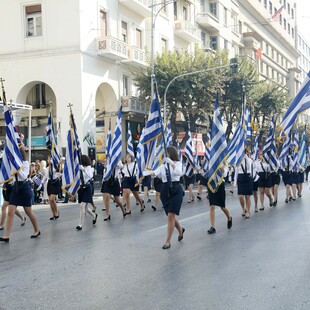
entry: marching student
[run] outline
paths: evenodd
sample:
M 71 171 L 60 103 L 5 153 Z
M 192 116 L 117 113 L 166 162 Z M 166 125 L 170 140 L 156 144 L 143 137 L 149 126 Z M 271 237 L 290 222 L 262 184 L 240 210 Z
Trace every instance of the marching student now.
M 20 148 L 23 164 L 22 168 L 16 175 L 16 180 L 13 187 L 9 200 L 8 212 L 8 216 L 7 220 L 6 227 L 3 237 L 0 238 L 0 241 L 5 242 L 9 242 L 11 230 L 13 224 L 14 216 L 17 206 L 23 206 L 25 212 L 29 218 L 34 228 L 34 232 L 31 238 L 36 238 L 41 235 L 38 225 L 37 220 L 31 208 L 31 201 L 32 197 L 31 190 L 31 184 L 28 179 L 29 171 L 29 164 L 25 150 L 22 148 Z
M 193 188 L 195 181 L 196 177 L 194 171 L 191 176 L 184 174 L 185 186 L 188 189 L 189 193 L 188 199 L 188 203 L 190 203 L 194 202 Z M 186 172 L 186 167 L 184 164 L 185 170 Z
M 1 211 L 0 230 L 4 230 L 4 223 L 6 218 L 7 208 L 9 205 L 9 201 L 14 185 L 14 181 L 12 180 L 9 182 L 4 184 L 3 191 L 2 190 L 3 196 L 3 202 Z M 22 215 L 18 209 L 16 207 L 15 215 L 17 215 L 21 220 L 21 226 L 24 226 L 26 221 L 26 217 L 22 216 Z
M 179 222 L 176 217 L 176 215 L 179 215 L 181 207 L 183 200 L 183 189 L 180 183 L 180 178 L 183 174 L 182 163 L 178 156 L 178 152 L 176 148 L 172 146 L 168 146 L 167 151 L 168 157 L 165 158 L 165 163 L 152 172 L 153 176 L 159 177 L 163 181 L 162 185 L 160 197 L 166 214 L 168 218 L 168 223 L 167 236 L 166 241 L 162 247 L 162 249 L 169 249 L 171 246 L 171 238 L 173 233 L 174 227 L 179 231 L 178 241 L 182 241 L 185 229 L 180 226 Z M 168 164 L 170 168 L 171 178 L 172 183 L 170 188 L 168 181 L 167 174 Z
M 126 163 L 123 167 L 122 171 L 124 175 L 123 182 L 123 198 L 125 199 L 126 207 L 127 210 L 126 215 L 127 215 L 131 214 L 130 197 L 130 193 L 131 191 L 136 200 L 140 205 L 141 207 L 140 212 L 143 212 L 145 210 L 145 206 L 139 195 L 139 186 L 136 186 L 136 185 L 138 178 L 138 166 L 132 155 L 128 154 L 127 154 L 125 159 Z
M 278 169 L 276 170 L 271 172 L 271 190 L 273 197 L 273 206 L 277 206 L 278 194 L 278 190 L 280 182 L 280 173 Z M 277 167 L 279 167 L 280 166 L 278 160 L 277 161 Z
M 76 230 L 82 230 L 83 225 L 85 216 L 85 213 L 88 213 L 93 219 L 93 225 L 95 225 L 97 220 L 98 215 L 92 212 L 92 210 L 90 206 L 93 200 L 92 195 L 92 186 L 90 181 L 93 177 L 93 169 L 91 166 L 91 162 L 88 156 L 82 154 L 81 159 L 80 171 L 81 175 L 81 185 L 78 191 L 78 201 L 80 205 L 80 221 L 78 226 L 76 226 Z
M 242 210 L 242 217 L 245 217 L 247 220 L 250 216 L 250 208 L 251 204 L 250 197 L 253 193 L 253 176 L 252 178 L 253 170 L 253 165 L 252 160 L 249 156 L 249 153 L 247 149 L 245 149 L 245 155 L 239 167 L 236 167 L 235 171 L 236 175 L 235 179 L 237 183 L 237 189 L 239 200 Z
M 115 201 L 122 211 L 124 218 L 126 215 L 126 211 L 121 201 L 120 200 L 120 185 L 119 178 L 120 172 L 123 166 L 122 162 L 120 161 L 119 161 L 116 166 L 110 177 L 107 181 L 103 181 L 101 191 L 102 194 L 103 192 L 104 208 L 106 212 L 106 218 L 104 218 L 104 221 L 109 221 L 111 220 L 110 209 L 110 203 L 111 195 L 113 196 L 113 200 Z
M 226 207 L 226 202 L 225 181 L 224 179 L 228 172 L 228 170 L 223 167 L 221 169 L 224 176 L 224 177 L 216 192 L 214 193 L 208 188 L 208 192 L 210 208 L 210 222 L 211 226 L 209 230 L 208 229 L 208 234 L 212 234 L 216 233 L 215 224 L 215 206 L 219 206 L 227 218 L 227 227 L 229 230 L 232 226 L 232 218 L 227 208 Z
M 259 192 L 260 198 L 260 206 L 259 210 L 262 211 L 265 209 L 264 202 L 264 196 L 266 195 L 268 198 L 270 207 L 274 206 L 273 205 L 273 199 L 270 192 L 271 184 L 270 165 L 264 161 L 261 151 L 258 154 L 258 160 L 255 164 L 255 168 L 259 176 L 258 185 Z
M 205 158 L 201 158 L 200 161 L 200 167 L 198 172 L 196 176 L 198 183 L 197 199 L 200 201 L 202 198 L 202 194 L 204 186 L 205 187 L 207 188 L 207 186 L 208 178 L 203 176 L 208 172 L 203 168 L 204 166 L 204 161 L 206 160 Z
M 286 168 L 281 170 L 281 171 L 283 183 L 285 184 L 286 190 L 286 196 L 285 203 L 288 203 L 292 198 L 291 191 L 292 181 L 292 175 L 291 168 L 293 165 L 293 163 L 290 155 L 287 155 L 287 167 L 284 167 Z
M 146 175 L 142 180 L 142 187 L 144 199 L 142 200 L 145 202 L 150 203 L 151 201 L 149 193 L 149 191 L 151 187 L 151 177 L 150 175 Z
M 154 210 L 152 211 L 156 211 L 157 210 L 160 198 L 160 194 L 162 185 L 162 180 L 160 178 L 156 177 L 153 180 L 154 184 L 155 194 L 154 204 L 150 207 Z
M 298 197 L 302 197 L 302 193 L 304 178 L 304 172 L 305 170 L 303 166 L 299 164 L 298 167 L 299 165 L 298 172 L 298 177 L 297 192 Z

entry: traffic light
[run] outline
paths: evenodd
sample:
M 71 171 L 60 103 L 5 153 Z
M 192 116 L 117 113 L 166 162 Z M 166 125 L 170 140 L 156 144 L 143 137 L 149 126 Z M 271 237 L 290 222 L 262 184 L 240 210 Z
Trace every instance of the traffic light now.
M 233 74 L 238 72 L 238 63 L 237 58 L 232 58 L 230 59 L 230 63 L 231 73 Z

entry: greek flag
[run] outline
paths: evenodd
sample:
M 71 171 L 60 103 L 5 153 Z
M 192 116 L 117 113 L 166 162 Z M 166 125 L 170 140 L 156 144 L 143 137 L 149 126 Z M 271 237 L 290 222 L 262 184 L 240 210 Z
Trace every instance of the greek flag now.
M 299 131 L 297 130 L 296 129 L 295 134 L 293 140 L 293 142 L 291 146 L 292 150 L 293 165 L 292 169 L 295 171 L 297 171 L 298 167 L 298 159 L 299 151 L 298 153 L 299 137 Z
M 207 140 L 208 142 L 206 144 L 204 156 L 204 160 L 202 165 L 202 169 L 204 172 L 204 177 L 207 177 L 208 171 L 208 166 L 210 159 L 210 151 L 211 141 L 208 133 L 208 137 L 207 135 L 208 139 Z
M 166 145 L 168 146 L 173 144 L 172 138 L 172 134 L 171 125 L 169 120 L 167 120 L 166 129 Z
M 281 122 L 280 126 L 285 135 L 288 136 L 292 128 L 298 114 L 303 111 L 309 108 L 310 106 L 310 71 L 307 75 L 305 80 L 302 85 L 289 107 Z
M 120 108 L 117 119 L 115 128 L 114 135 L 111 145 L 111 148 L 109 152 L 110 158 L 110 159 L 107 165 L 107 168 L 103 177 L 103 181 L 107 181 L 110 177 L 122 155 L 122 112 Z
M 307 166 L 306 151 L 306 132 L 304 131 L 302 135 L 301 142 L 300 140 L 299 153 L 299 164 L 304 168 L 308 167 Z
M 241 163 L 245 155 L 246 139 L 247 132 L 246 134 L 246 132 L 247 128 L 245 114 L 246 114 L 245 109 L 246 111 L 246 96 L 244 92 L 243 96 L 242 113 L 241 124 L 241 128 L 238 140 L 236 147 L 236 158 L 235 162 L 236 166 L 239 166 Z
M 210 152 L 210 158 L 208 176 L 208 185 L 209 189 L 213 192 L 217 191 L 219 185 L 222 183 L 224 176 L 221 170 L 223 166 L 227 156 L 227 144 L 225 136 L 225 132 L 223 127 L 222 122 L 219 106 L 219 96 L 217 92 L 214 108 L 214 112 L 212 128 L 212 132 Z
M 260 137 L 256 136 L 254 144 L 254 150 L 253 159 L 254 161 L 258 160 L 259 146 L 258 140 L 259 138 Z
M 19 149 L 18 144 L 20 141 L 20 139 L 16 137 L 18 136 L 10 110 L 8 109 L 7 105 L 4 105 L 4 114 L 6 129 L 6 138 L 7 156 L 9 163 L 10 161 L 11 168 L 10 172 L 12 176 L 16 174 L 20 171 L 23 166 L 23 162 L 21 154 Z
M 182 154 L 181 149 L 178 141 L 177 144 L 178 156 L 181 162 L 182 162 Z
M 58 167 L 59 162 L 60 160 L 60 156 L 57 150 L 57 146 L 55 137 L 53 124 L 52 121 L 52 115 L 50 111 L 48 118 L 48 120 L 46 128 L 46 148 L 51 151 L 51 155 L 53 164 L 54 167 Z
M 7 145 L 5 145 L 3 154 L 1 167 L 0 170 L 0 184 L 2 184 L 8 182 L 12 180 L 11 173 L 11 166 L 8 157 L 8 150 Z
M 193 144 L 190 131 L 188 131 L 187 136 L 187 138 L 185 148 L 185 154 L 184 154 L 186 159 L 185 166 L 186 166 L 185 175 L 191 178 L 194 172 L 195 164 L 195 158 L 193 152 Z
M 143 173 L 143 172 L 145 169 L 148 153 L 147 145 L 142 144 L 142 142 L 141 142 L 144 136 L 144 132 L 145 128 L 143 128 L 142 131 L 141 135 L 137 148 L 137 155 L 136 160 L 138 165 L 139 173 L 139 182 L 144 178 Z
M 280 164 L 281 169 L 285 169 L 288 165 L 289 164 L 288 159 L 288 157 L 290 149 L 290 135 L 285 138 L 279 158 Z
M 62 189 L 67 192 L 70 197 L 74 198 L 80 186 L 80 182 L 79 157 L 77 145 L 76 134 L 73 127 L 71 127 L 68 132 L 67 137 L 66 159 L 64 165 L 64 169 L 62 179 Z
M 108 161 L 110 157 L 110 152 L 112 141 L 111 126 L 110 124 L 109 126 L 106 143 L 106 157 Z
M 238 124 L 236 129 L 228 146 L 228 158 L 227 163 L 228 161 L 229 165 L 234 165 L 236 161 L 236 149 L 239 138 L 241 134 L 242 128 L 242 123 L 241 120 Z
M 277 159 L 277 153 L 276 151 L 275 136 L 271 144 L 269 152 L 269 162 L 271 169 L 271 171 L 277 171 L 279 167 L 279 163 Z
M 78 150 L 79 154 L 80 157 L 81 151 L 81 146 L 78 135 L 77 134 L 77 128 L 75 122 L 73 113 L 71 111 L 70 117 L 71 127 L 73 128 L 73 132 L 75 140 L 75 144 Z
M 274 134 L 275 136 L 275 124 L 274 117 L 272 117 L 270 124 L 268 136 L 267 136 L 262 152 L 262 154 L 266 162 L 269 162 L 269 157 L 270 149 L 275 139 Z
M 134 157 L 135 155 L 134 156 L 134 151 L 132 141 L 132 136 L 130 122 L 128 122 L 128 126 L 127 143 L 127 154 L 128 154 Z
M 250 143 L 252 138 L 251 127 L 251 111 L 250 107 L 246 107 L 245 114 L 245 118 L 246 134 L 246 141 L 250 141 Z
M 162 139 L 161 140 L 157 147 L 156 146 L 155 159 L 153 167 L 152 171 L 153 170 L 154 170 L 158 168 L 162 163 L 163 162 L 164 150 L 163 146 Z

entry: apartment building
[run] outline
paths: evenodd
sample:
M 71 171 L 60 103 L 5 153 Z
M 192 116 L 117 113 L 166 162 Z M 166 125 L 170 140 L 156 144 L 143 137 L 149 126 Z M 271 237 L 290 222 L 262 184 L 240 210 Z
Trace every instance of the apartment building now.
M 47 115 L 51 106 L 59 138 L 59 145 L 64 148 L 66 144 L 66 134 L 68 127 L 69 103 L 73 104 L 73 110 L 84 152 L 101 154 L 105 148 L 105 135 L 111 119 L 113 127 L 118 109 L 123 105 L 124 117 L 123 128 L 125 132 L 129 120 L 134 136 L 138 136 L 146 114 L 146 103 L 141 100 L 132 80 L 131 68 L 137 66 L 145 68 L 151 63 L 152 36 L 154 39 L 154 53 L 164 50 L 182 50 L 193 51 L 197 44 L 209 52 L 213 50 L 227 49 L 231 57 L 242 54 L 256 62 L 261 79 L 269 79 L 289 88 L 291 93 L 295 94 L 298 83 L 298 72 L 297 59 L 299 55 L 295 48 L 296 30 L 295 1 L 281 0 L 107 0 L 14 0 L 1 0 L 0 5 L 1 12 L 6 12 L 0 20 L 1 34 L 0 59 L 0 77 L 4 78 L 7 98 L 19 103 L 32 105 L 32 143 L 36 158 L 43 153 L 44 145 L 43 135 L 47 120 Z M 28 119 L 26 113 L 19 124 L 20 130 L 27 136 Z M 0 125 L 0 137 L 4 135 L 4 128 Z M 262 57 L 257 57 L 259 50 Z

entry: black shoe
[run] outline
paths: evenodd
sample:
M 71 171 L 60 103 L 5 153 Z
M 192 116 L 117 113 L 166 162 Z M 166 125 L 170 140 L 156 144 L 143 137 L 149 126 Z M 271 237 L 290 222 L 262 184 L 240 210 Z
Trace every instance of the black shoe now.
M 152 205 L 151 208 L 154 210 L 152 211 L 156 211 L 157 210 L 155 206 Z
M 264 207 L 262 207 L 258 209 L 261 211 L 264 211 Z
M 285 199 L 285 203 L 288 203 L 288 199 Z
M 5 238 L 1 237 L 0 240 L 0 242 L 3 242 L 8 243 L 9 242 L 9 238 Z
M 31 238 L 36 238 L 41 235 L 40 231 L 35 235 L 31 235 Z
M 185 228 L 182 228 L 182 235 L 180 236 L 178 236 L 178 241 L 181 241 L 183 239 L 184 231 L 185 233 Z
M 25 226 L 26 218 L 27 217 L 24 217 L 23 222 L 22 221 L 21 226 Z
M 82 230 L 82 227 L 78 225 L 77 227 L 76 225 L 76 230 Z
M 104 221 L 110 221 L 111 220 L 111 216 L 110 215 L 106 218 L 104 218 Z
M 292 200 L 292 196 L 290 196 L 289 199 L 290 202 Z
M 273 206 L 277 206 L 277 201 L 274 201 Z
M 162 247 L 162 249 L 165 249 L 163 250 L 168 249 L 171 247 L 171 244 L 167 245 L 165 243 Z
M 147 201 L 147 203 L 150 203 L 151 201 L 150 197 Z
M 60 213 L 59 211 L 57 216 L 55 216 L 55 219 L 58 219 L 60 215 Z
M 197 195 L 197 198 L 200 202 L 201 198 L 200 195 Z
M 230 220 L 227 221 L 227 227 L 229 230 L 232 226 L 232 218 L 231 216 Z
M 106 209 L 104 208 L 102 208 L 102 211 L 106 211 Z
M 95 214 L 95 219 L 93 221 L 93 225 L 95 225 L 97 220 L 98 214 Z M 110 216 L 109 215 L 109 217 L 110 217 Z
M 130 215 L 131 214 L 131 210 L 128 212 L 126 212 L 126 215 Z
M 212 234 L 216 233 L 216 229 L 213 227 L 209 227 L 211 228 L 207 231 L 209 233 L 207 234 Z
M 141 214 L 143 211 L 144 213 L 145 207 L 146 206 L 142 206 L 144 207 L 140 209 Z
M 54 216 L 49 219 L 52 220 L 56 219 L 56 217 Z
M 0 227 L 0 231 L 5 229 L 4 228 L 4 227 Z

